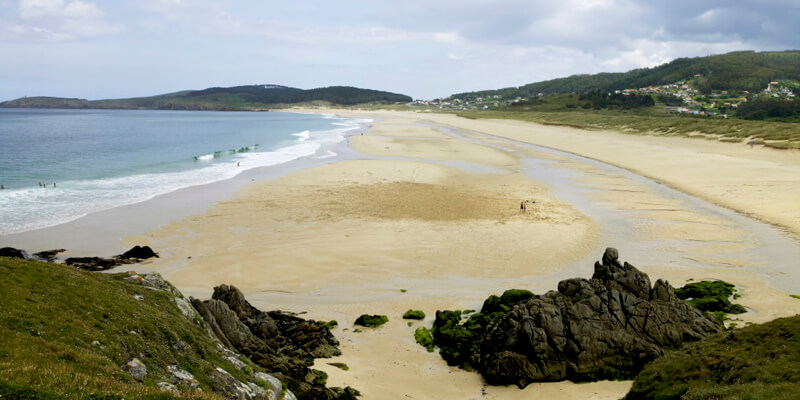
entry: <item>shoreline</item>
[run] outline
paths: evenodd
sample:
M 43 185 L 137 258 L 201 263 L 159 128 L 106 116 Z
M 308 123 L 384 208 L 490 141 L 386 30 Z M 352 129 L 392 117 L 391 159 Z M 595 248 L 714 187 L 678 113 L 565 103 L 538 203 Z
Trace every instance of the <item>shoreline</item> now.
M 215 204 L 229 198 L 244 187 L 253 182 L 261 180 L 271 180 L 291 172 L 334 161 L 339 158 L 346 159 L 350 154 L 347 144 L 348 137 L 364 127 L 368 122 L 360 121 L 356 126 L 341 133 L 343 140 L 332 145 L 324 144 L 312 155 L 302 157 L 278 164 L 247 169 L 233 177 L 205 184 L 186 187 L 162 194 L 140 202 L 115 207 L 90 213 L 63 223 L 33 230 L 0 235 L 1 245 L 24 249 L 30 253 L 59 248 L 67 249 L 58 258 L 95 256 L 108 257 L 129 250 L 123 238 L 135 234 L 139 234 L 156 229 L 176 219 L 204 212 Z M 335 151 L 337 159 L 331 159 L 328 151 Z M 318 115 L 332 116 L 332 113 L 314 113 Z

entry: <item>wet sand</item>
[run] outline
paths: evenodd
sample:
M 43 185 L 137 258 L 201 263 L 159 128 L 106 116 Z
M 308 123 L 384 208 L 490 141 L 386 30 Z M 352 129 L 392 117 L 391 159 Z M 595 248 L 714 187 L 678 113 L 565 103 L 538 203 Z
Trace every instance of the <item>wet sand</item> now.
M 666 278 L 677 287 L 692 279 L 723 279 L 738 285 L 743 296 L 738 301 L 752 310 L 736 323 L 759 322 L 800 312 L 800 302 L 787 294 L 800 291 L 800 281 L 789 265 L 775 260 L 800 256 L 798 244 L 781 231 L 800 234 L 799 211 L 792 207 L 800 185 L 789 177 L 800 176 L 800 155 L 688 139 L 630 136 L 607 132 L 591 132 L 514 122 L 464 120 L 453 116 L 406 113 L 341 111 L 343 115 L 374 119 L 371 129 L 348 139 L 353 153 L 345 160 L 295 171 L 275 179 L 256 181 L 203 213 L 178 219 L 156 230 L 124 239 L 122 245 L 149 244 L 162 253 L 162 259 L 135 267 L 160 272 L 186 294 L 208 299 L 213 286 L 223 283 L 238 285 L 257 308 L 303 312 L 306 317 L 340 322 L 334 332 L 342 343 L 343 356 L 318 362 L 315 367 L 328 372 L 331 386 L 353 385 L 368 399 L 509 399 L 514 398 L 617 399 L 626 392 L 631 382 L 602 382 L 578 385 L 568 382 L 535 384 L 526 388 L 486 386 L 479 375 L 449 367 L 440 358 L 414 343 L 413 332 L 420 325 L 430 326 L 435 309 L 478 309 L 485 298 L 516 286 L 540 293 L 554 289 L 561 278 L 591 276 L 593 263 L 607 246 L 619 247 L 621 258 L 650 273 L 651 279 Z M 384 327 L 355 332 L 352 322 L 363 313 L 388 315 L 390 320 Z M 676 188 L 780 226 L 778 230 L 723 208 L 707 205 L 668 187 Z M 400 315 L 410 308 L 426 311 L 427 320 L 408 324 Z M 570 154 L 579 154 L 625 168 L 621 171 Z M 746 186 L 755 175 L 742 172 L 758 166 L 759 186 Z M 523 199 L 535 200 L 524 214 L 518 210 Z M 331 366 L 327 362 L 346 362 L 349 372 Z M 626 169 L 653 178 L 659 183 L 628 173 Z M 568 152 L 553 152 L 530 143 Z M 726 197 L 736 191 L 737 200 Z

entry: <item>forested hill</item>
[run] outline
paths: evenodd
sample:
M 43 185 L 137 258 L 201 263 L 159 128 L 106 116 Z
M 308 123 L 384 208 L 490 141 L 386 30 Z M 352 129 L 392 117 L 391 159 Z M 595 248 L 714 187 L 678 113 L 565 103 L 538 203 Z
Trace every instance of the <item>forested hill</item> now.
M 574 75 L 569 77 L 533 83 L 518 87 L 457 94 L 451 97 L 466 99 L 498 95 L 505 99 L 512 99 L 518 97 L 527 98 L 538 94 L 602 92 L 668 84 L 693 79 L 697 90 L 707 94 L 713 90 L 759 91 L 767 87 L 768 83 L 779 79 L 786 80 L 800 80 L 800 50 L 791 51 L 771 52 L 742 51 L 696 58 L 680 58 L 657 67 L 638 69 L 623 73 L 602 73 L 590 75 Z M 703 76 L 695 79 L 698 74 Z
M 185 91 L 149 97 L 102 100 L 89 100 L 70 98 L 42 97 L 27 97 L 0 103 L 0 107 L 13 108 L 124 109 L 212 110 L 260 110 L 301 103 L 322 102 L 344 106 L 371 103 L 388 103 L 411 102 L 412 98 L 405 95 L 381 91 L 340 86 L 311 89 L 307 90 L 275 85 L 249 85 L 225 88 L 217 87 L 201 90 Z

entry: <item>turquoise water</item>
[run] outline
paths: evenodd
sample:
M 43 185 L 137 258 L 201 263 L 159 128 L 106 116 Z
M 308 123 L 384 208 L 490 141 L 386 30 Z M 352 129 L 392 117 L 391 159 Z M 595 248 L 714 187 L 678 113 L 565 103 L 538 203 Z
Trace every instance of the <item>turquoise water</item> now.
M 303 157 L 326 157 L 334 154 L 319 154 L 323 145 L 343 140 L 346 131 L 357 127 L 362 121 L 323 115 L 271 112 L 214 112 L 115 110 L 70 110 L 0 109 L 0 183 L 6 187 L 0 191 L 0 234 L 21 232 L 63 223 L 93 212 L 147 200 L 156 196 L 190 186 L 205 184 L 231 178 L 247 169 L 279 164 Z

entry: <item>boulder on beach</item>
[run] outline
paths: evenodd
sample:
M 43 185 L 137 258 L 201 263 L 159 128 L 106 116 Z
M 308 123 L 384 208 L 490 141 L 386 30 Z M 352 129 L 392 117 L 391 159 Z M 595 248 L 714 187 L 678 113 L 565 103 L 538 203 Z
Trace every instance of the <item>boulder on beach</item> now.
M 143 260 L 151 258 L 157 258 L 160 256 L 152 250 L 149 246 L 141 246 L 137 245 L 129 250 L 115 257 L 116 258 L 124 260 L 130 260 L 134 259 Z
M 619 264 L 617 249 L 608 248 L 600 262 L 595 263 L 592 279 L 573 278 L 559 282 L 558 290 L 535 296 L 516 305 L 487 329 L 480 348 L 480 372 L 492 384 L 517 384 L 523 387 L 531 382 L 568 380 L 579 381 L 592 381 L 606 379 L 631 379 L 648 363 L 664 354 L 664 349 L 677 349 L 684 343 L 697 341 L 719 331 L 723 328 L 677 297 L 668 282 L 659 279 L 652 287 L 648 276 L 627 262 Z
M 70 257 L 65 260 L 65 264 L 81 269 L 95 272 L 108 270 L 120 264 L 116 259 L 109 259 L 98 257 Z

